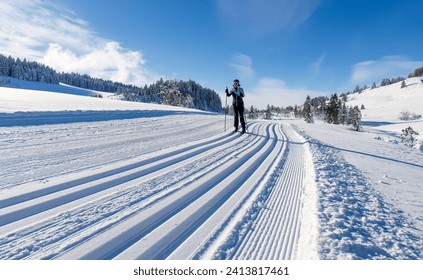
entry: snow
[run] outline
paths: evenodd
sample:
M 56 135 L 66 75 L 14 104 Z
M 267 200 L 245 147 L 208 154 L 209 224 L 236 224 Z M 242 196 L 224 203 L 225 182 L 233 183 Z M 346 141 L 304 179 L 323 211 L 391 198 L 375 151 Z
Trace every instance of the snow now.
M 363 119 L 363 132 L 358 133 L 345 126 L 330 125 L 319 122 L 315 124 L 307 124 L 302 121 L 291 121 L 310 143 L 316 172 L 319 197 L 319 223 L 321 227 L 321 245 L 321 257 L 332 259 L 371 259 L 380 258 L 407 259 L 422 258 L 423 206 L 422 192 L 423 172 L 423 157 L 422 150 L 411 148 L 400 143 L 399 137 L 403 128 L 410 126 L 418 132 L 423 132 L 423 120 L 405 121 L 399 120 L 400 112 L 407 111 L 423 115 L 423 85 L 420 78 L 406 79 L 407 88 L 401 88 L 401 82 L 387 86 L 354 94 L 348 97 L 348 105 L 366 106 L 362 111 Z
M 19 88 L 0 87 L 0 113 L 35 112 L 58 112 L 81 111 L 132 111 L 141 110 L 150 112 L 153 111 L 169 111 L 173 112 L 177 111 L 200 112 L 197 110 L 156 104 L 132 102 L 124 102 L 120 100 L 114 100 L 112 95 L 108 93 L 88 90 L 62 85 L 43 84 L 34 82 L 22 81 L 18 80 L 20 85 L 25 85 L 24 89 L 33 87 L 38 89 L 31 89 L 23 90 Z M 110 98 L 97 98 L 94 101 L 91 95 L 92 93 L 103 95 Z M 37 83 L 36 87 L 32 85 Z
M 318 127 L 323 125 L 316 125 L 298 124 L 299 128 L 306 134 L 311 146 L 316 170 L 320 204 L 319 218 L 321 227 L 321 253 L 325 259 L 403 259 L 410 259 L 421 258 L 422 238 L 422 209 L 421 190 L 423 159 L 420 152 L 408 147 L 379 141 L 365 135 L 348 130 L 344 127 L 333 127 L 329 130 Z M 392 152 L 397 149 L 414 154 L 414 156 L 399 160 Z
M 85 96 L 96 96 L 100 95 L 106 98 L 113 98 L 114 95 L 110 93 L 102 92 L 80 88 L 68 85 L 62 83 L 58 84 L 52 84 L 37 82 L 27 81 L 14 78 L 10 77 L 0 76 L 0 86 L 5 87 L 12 89 L 12 88 L 21 89 L 41 91 L 45 92 L 62 93 L 74 95 Z
M 247 134 L 223 132 L 225 116 L 184 108 L 90 97 L 91 93 L 81 94 L 84 90 L 58 85 L 51 91 L 48 85 L 22 83 L 19 88 L 0 87 L 0 259 L 422 259 L 423 204 L 421 185 L 423 181 L 423 157 L 421 151 L 393 141 L 405 124 L 420 132 L 421 121 L 405 122 L 397 120 L 399 112 L 406 109 L 421 115 L 421 86 L 416 79 L 408 79 L 406 90 L 394 85 L 351 96 L 351 104 L 366 105 L 364 132 L 353 132 L 348 127 L 323 124 L 307 124 L 301 120 L 248 121 Z M 385 107 L 384 111 L 377 110 L 376 106 Z
M 423 77 L 418 78 L 410 78 L 405 80 L 406 87 L 402 88 L 401 87 L 402 82 L 395 83 L 387 86 L 364 90 L 362 93 L 356 93 L 349 96 L 347 105 L 358 106 L 364 105 L 365 109 L 362 111 L 363 123 L 369 126 L 376 126 L 383 131 L 392 131 L 400 133 L 402 129 L 410 125 L 417 131 L 423 131 L 423 121 L 400 121 L 401 112 L 407 111 L 423 116 L 423 107 L 421 101 L 423 97 L 423 82 L 421 82 Z

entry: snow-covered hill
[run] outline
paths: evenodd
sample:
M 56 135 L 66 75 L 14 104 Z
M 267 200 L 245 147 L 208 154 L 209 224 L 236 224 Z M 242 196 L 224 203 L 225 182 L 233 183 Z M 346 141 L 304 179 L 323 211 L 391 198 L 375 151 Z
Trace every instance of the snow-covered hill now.
M 163 116 L 179 112 L 199 114 L 214 114 L 193 109 L 148 103 L 130 102 L 115 99 L 115 96 L 104 92 L 92 91 L 65 85 L 56 85 L 41 83 L 24 81 L 6 77 L 3 81 L 3 87 L 0 87 L 0 126 L 11 126 L 34 125 L 66 123 L 108 120 L 130 119 L 142 117 L 154 117 Z M 99 99 L 97 96 L 103 96 Z
M 0 76 L 0 87 L 4 87 L 11 88 L 32 90 L 52 92 L 69 94 L 83 96 L 101 96 L 106 98 L 113 97 L 113 94 L 104 92 L 102 92 L 75 87 L 64 84 L 52 84 L 36 82 L 22 80 L 10 77 Z
M 363 104 L 365 109 L 362 112 L 363 121 L 368 125 L 377 126 L 381 129 L 394 131 L 400 133 L 402 129 L 410 124 L 415 130 L 423 132 L 423 119 L 415 121 L 400 121 L 401 112 L 408 112 L 423 116 L 423 77 L 418 78 L 409 78 L 404 81 L 406 86 L 402 88 L 402 82 L 395 83 L 390 85 L 365 90 L 362 92 L 349 95 L 347 105 L 355 106 L 359 106 L 360 109 Z
M 269 259 L 422 259 L 423 239 L 423 196 L 421 190 L 423 162 L 422 153 L 409 147 L 375 139 L 378 134 L 389 135 L 375 127 L 365 127 L 365 133 L 353 132 L 346 127 L 323 124 L 307 124 L 300 120 L 248 121 L 248 133 L 241 135 L 223 131 L 225 116 L 176 107 L 128 102 L 36 90 L 0 88 L 0 259 Z

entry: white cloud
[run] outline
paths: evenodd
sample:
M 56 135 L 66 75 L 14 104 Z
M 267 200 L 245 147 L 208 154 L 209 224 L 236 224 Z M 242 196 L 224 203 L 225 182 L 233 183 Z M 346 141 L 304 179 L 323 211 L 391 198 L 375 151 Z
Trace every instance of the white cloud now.
M 268 104 L 276 106 L 287 106 L 302 105 L 304 102 L 307 95 L 314 97 L 324 95 L 326 95 L 326 93 L 314 91 L 303 88 L 294 88 L 288 87 L 284 81 L 279 79 L 269 78 L 261 78 L 256 86 L 249 90 L 245 88 L 244 89 L 246 93 L 245 102 L 248 109 L 251 105 L 260 109 L 265 109 Z
M 309 66 L 309 69 L 314 73 L 318 72 L 321 68 L 324 61 L 326 57 L 326 53 L 322 53 L 317 60 L 313 61 Z
M 304 80 L 305 83 L 310 83 L 314 81 L 319 80 L 319 78 L 326 70 L 326 69 L 323 64 L 326 58 L 326 53 L 322 53 L 317 59 L 309 64 L 308 67 L 307 75 L 305 75 Z
M 42 57 L 44 52 L 50 43 L 57 43 L 79 52 L 86 52 L 92 49 L 96 45 L 103 44 L 106 40 L 99 37 L 89 30 L 88 23 L 76 17 L 72 12 L 56 7 L 48 2 L 39 0 L 29 1 L 23 1 L 19 0 L 15 1 L 5 0 L 0 3 L 0 11 L 1 15 L 0 20 L 1 27 L 0 34 L 0 45 L 2 52 L 6 52 L 10 53 L 31 59 L 36 59 Z M 14 48 L 18 45 L 18 51 Z
M 246 0 L 242 1 L 234 0 L 218 0 L 218 7 L 222 20 L 232 31 L 246 35 L 258 37 L 287 28 L 295 28 L 299 26 L 311 16 L 319 4 L 320 0 L 271 0 L 267 1 L 257 0 Z
M 88 73 L 94 77 L 100 77 L 116 81 L 120 81 L 125 83 L 142 85 L 149 83 L 153 80 L 157 80 L 159 78 L 140 67 L 145 63 L 141 53 L 137 51 L 124 50 L 119 43 L 110 41 L 92 51 L 81 55 L 77 55 L 70 50 L 64 48 L 58 44 L 50 44 L 45 56 L 39 61 L 61 71 L 68 72 Z
M 387 78 L 392 78 L 400 76 L 406 76 L 415 69 L 423 65 L 423 61 L 414 61 L 404 56 L 385 56 L 378 60 L 373 60 L 365 61 L 355 64 L 352 68 L 352 72 L 350 80 L 350 86 L 358 85 L 362 85 L 366 84 L 369 85 L 373 82 L 379 83 L 382 79 Z
M 238 75 L 240 79 L 246 78 L 250 78 L 254 76 L 254 71 L 252 65 L 252 58 L 246 55 L 240 53 L 236 53 L 232 58 L 231 63 L 227 63 L 236 71 L 237 77 Z
M 90 29 L 89 23 L 79 18 L 72 12 L 47 1 L 37 0 L 32 1 L 18 0 L 0 2 L 0 52 L 6 55 L 38 61 L 50 66 L 59 71 L 71 72 L 71 71 L 111 80 L 138 85 L 154 82 L 160 76 L 145 69 L 145 60 L 141 52 L 125 49 L 117 42 L 103 38 Z

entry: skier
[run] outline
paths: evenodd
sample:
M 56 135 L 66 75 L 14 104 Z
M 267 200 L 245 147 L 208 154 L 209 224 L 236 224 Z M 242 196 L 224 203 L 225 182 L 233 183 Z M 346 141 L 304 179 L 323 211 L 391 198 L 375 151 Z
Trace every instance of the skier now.
M 245 133 L 246 129 L 246 126 L 244 116 L 244 106 L 243 97 L 245 96 L 244 91 L 240 86 L 240 83 L 238 79 L 233 80 L 233 87 L 229 93 L 228 88 L 226 88 L 225 92 L 227 96 L 228 97 L 232 95 L 233 99 L 234 119 L 234 125 L 235 129 L 234 132 L 238 131 L 239 120 L 240 120 L 242 128 L 242 133 Z

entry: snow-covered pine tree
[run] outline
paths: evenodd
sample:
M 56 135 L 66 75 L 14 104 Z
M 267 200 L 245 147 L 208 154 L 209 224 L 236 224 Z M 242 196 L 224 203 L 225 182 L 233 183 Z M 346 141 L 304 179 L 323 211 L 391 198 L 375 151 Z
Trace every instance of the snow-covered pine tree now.
M 251 119 L 256 119 L 257 117 L 257 111 L 252 105 L 249 111 L 248 118 Z
M 410 78 L 415 77 L 422 77 L 423 75 L 423 67 L 421 67 L 416 69 L 411 73 L 410 73 L 408 77 Z
M 346 93 L 343 93 L 339 95 L 339 99 L 342 103 L 346 103 L 348 101 L 348 97 Z
M 314 117 L 319 117 L 317 118 L 323 119 L 324 117 L 326 105 L 327 97 L 325 96 L 319 96 L 321 97 L 316 97 L 311 100 L 311 103 L 313 107 L 313 111 Z
M 361 117 L 361 112 L 358 106 L 353 106 L 355 107 L 350 110 L 350 115 L 349 113 L 350 118 L 349 122 L 350 122 L 353 128 L 353 130 L 357 131 L 361 131 L 361 121 L 362 115 Z
M 391 83 L 390 79 L 384 78 L 381 82 L 380 86 L 382 87 L 385 86 L 392 84 Z
M 355 90 L 354 88 L 353 93 L 356 93 L 361 92 L 361 89 L 359 85 L 356 85 Z
M 409 127 L 402 130 L 401 138 L 401 142 L 408 146 L 413 147 L 415 144 L 417 139 L 415 136 L 419 135 L 419 133 L 412 129 L 410 125 Z
M 325 120 L 329 123 L 335 124 L 339 124 L 339 116 L 341 108 L 341 103 L 338 97 L 337 93 L 333 94 L 332 94 L 328 104 L 327 105 L 325 113 Z
M 406 84 L 404 80 L 403 80 L 401 84 L 401 88 L 405 88 L 406 86 Z
M 303 112 L 304 120 L 308 123 L 314 123 L 314 121 L 312 109 L 311 99 L 309 95 L 307 95 L 306 100 L 304 104 Z
M 340 124 L 348 125 L 349 120 L 348 115 L 348 110 L 346 106 L 345 102 L 342 102 L 341 108 L 340 111 L 339 118 Z
M 270 120 L 272 115 L 271 108 L 269 104 L 267 105 L 267 109 L 266 109 L 264 118 L 268 120 Z
M 163 82 L 160 86 L 160 94 L 162 97 L 162 103 L 165 104 L 175 106 L 191 108 L 195 108 L 194 107 L 193 97 L 189 94 L 188 94 L 186 90 L 185 85 L 182 81 L 171 80 Z M 207 97 L 208 96 L 204 95 L 204 106 L 208 107 L 207 106 Z

